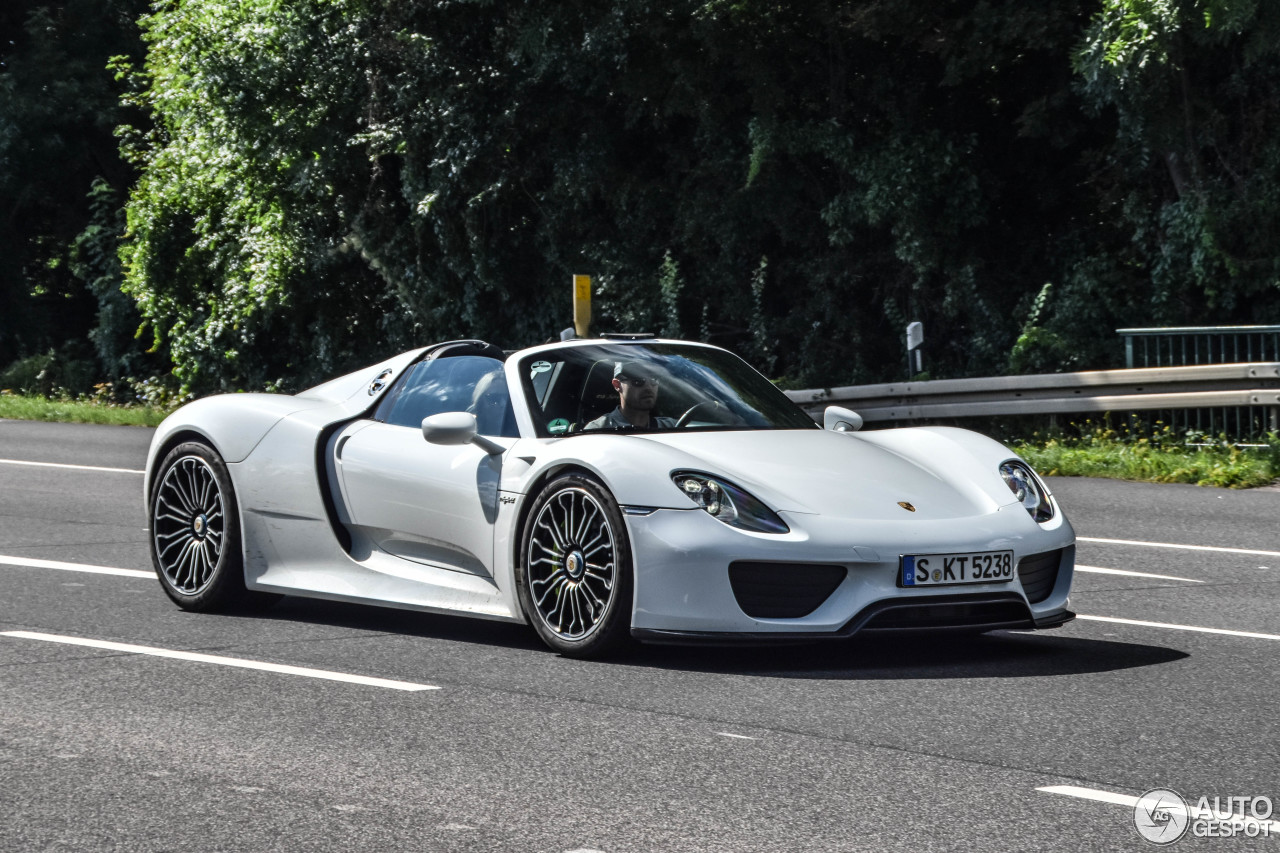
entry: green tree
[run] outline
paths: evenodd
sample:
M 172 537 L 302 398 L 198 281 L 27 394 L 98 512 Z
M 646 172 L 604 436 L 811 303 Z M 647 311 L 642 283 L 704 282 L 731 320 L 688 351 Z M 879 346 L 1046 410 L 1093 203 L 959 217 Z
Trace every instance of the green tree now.
M 1101 304 L 1108 318 L 1128 318 L 1128 325 L 1190 325 L 1276 322 L 1280 304 L 1280 174 L 1280 6 L 1260 0 L 1102 0 L 1074 58 L 1080 88 L 1095 119 L 1111 128 L 1109 143 L 1096 151 L 1094 187 L 1096 214 L 1114 223 L 1110 239 L 1083 247 L 1077 268 L 1069 270 L 1056 327 L 1072 340 L 1084 342 Z
M 1257 0 L 1095 0 L 1084 2 L 869 0 L 781 4 L 760 0 L 494 2 L 490 0 L 252 0 L 161 3 L 144 21 L 148 58 L 131 76 L 154 125 L 138 124 L 126 147 L 142 174 L 129 199 L 124 279 L 158 343 L 190 388 L 295 387 L 418 342 L 468 335 L 515 347 L 546 339 L 568 324 L 570 274 L 593 274 L 597 329 L 684 330 L 737 349 L 793 384 L 839 384 L 897 378 L 906 323 L 924 321 L 933 376 L 1113 366 L 1120 356 L 1111 328 L 1139 323 L 1274 320 L 1280 216 L 1276 6 Z
M 145 22 L 149 51 L 141 79 L 157 129 L 135 149 L 143 175 L 130 200 L 126 284 L 188 383 L 195 388 L 298 384 L 412 340 L 477 334 L 512 347 L 544 339 L 566 324 L 568 276 L 586 270 L 596 275 L 598 327 L 656 329 L 696 315 L 712 340 L 753 353 L 769 316 L 777 371 L 798 382 L 846 382 L 895 376 L 906 321 L 926 321 L 937 373 L 983 372 L 1001 367 L 1040 284 L 1060 271 L 1067 251 L 1057 243 L 1085 218 L 1081 151 L 1090 132 L 1072 88 L 1070 54 L 1089 18 L 1078 6 L 983 0 L 943 7 L 922 0 L 782 5 L 751 0 L 651 4 L 630 0 L 546 4 L 356 0 L 237 3 L 191 0 L 159 7 Z M 660 272 L 667 251 L 680 268 L 681 288 L 662 290 Z M 768 288 L 760 286 L 758 264 L 768 256 Z

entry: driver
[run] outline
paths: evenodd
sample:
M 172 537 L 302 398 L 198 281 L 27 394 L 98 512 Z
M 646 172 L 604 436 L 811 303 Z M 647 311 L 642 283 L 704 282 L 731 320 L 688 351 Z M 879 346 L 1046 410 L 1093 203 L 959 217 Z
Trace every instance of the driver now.
M 611 412 L 588 423 L 583 429 L 617 429 L 640 428 L 670 429 L 676 427 L 676 419 L 650 415 L 657 402 L 659 379 L 650 365 L 640 361 L 620 361 L 615 364 L 612 386 L 619 395 L 619 405 Z

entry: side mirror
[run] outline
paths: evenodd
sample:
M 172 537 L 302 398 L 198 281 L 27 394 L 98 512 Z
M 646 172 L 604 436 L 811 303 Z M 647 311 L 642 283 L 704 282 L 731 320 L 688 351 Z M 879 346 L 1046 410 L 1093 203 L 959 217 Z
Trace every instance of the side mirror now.
M 853 432 L 859 430 L 863 424 L 863 418 L 852 410 L 838 406 L 830 406 L 825 409 L 824 416 L 824 429 L 839 432 Z
M 475 444 L 490 455 L 506 453 L 505 447 L 478 434 L 476 419 L 473 414 L 465 412 L 446 412 L 427 417 L 422 422 L 422 432 L 426 441 L 433 444 L 447 446 L 459 446 L 469 444 Z

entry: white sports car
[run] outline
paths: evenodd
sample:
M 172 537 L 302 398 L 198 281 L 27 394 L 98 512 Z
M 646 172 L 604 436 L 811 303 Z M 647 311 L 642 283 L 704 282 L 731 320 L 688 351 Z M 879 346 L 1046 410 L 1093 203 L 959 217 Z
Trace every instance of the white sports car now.
M 163 421 L 150 448 L 145 488 L 153 560 L 164 590 L 181 608 L 199 610 L 272 601 L 285 594 L 530 623 L 549 646 L 571 656 L 603 655 L 629 636 L 652 642 L 766 642 L 846 637 L 863 632 L 1057 627 L 1074 617 L 1067 608 L 1074 563 L 1074 532 L 1040 478 L 1005 446 L 971 431 L 931 427 L 858 431 L 862 420 L 848 409 L 828 408 L 824 429 L 733 353 L 708 345 L 628 335 L 548 344 L 509 354 L 478 340 L 453 341 L 415 350 L 293 396 L 239 393 L 196 400 Z

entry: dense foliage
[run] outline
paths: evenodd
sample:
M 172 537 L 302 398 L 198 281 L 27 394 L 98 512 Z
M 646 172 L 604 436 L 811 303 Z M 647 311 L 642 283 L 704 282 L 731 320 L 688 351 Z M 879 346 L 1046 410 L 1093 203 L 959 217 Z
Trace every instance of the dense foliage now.
M 1070 340 L 1080 340 L 1112 318 L 1155 325 L 1203 325 L 1213 323 L 1280 323 L 1280 33 L 1280 4 L 1263 0 L 1105 0 L 1075 54 L 1074 63 L 1088 113 L 1114 125 L 1106 146 L 1091 153 L 1091 214 L 1107 226 L 1105 232 L 1077 248 L 1081 260 L 1062 274 L 1067 302 L 1058 321 Z
M 1280 261 L 1280 7 L 1265 0 L 1078 0 L 1074 2 L 879 0 L 779 3 L 766 0 L 561 0 L 555 3 L 485 0 L 160 0 L 140 22 L 146 60 L 116 60 L 141 111 L 123 137 L 127 159 L 140 175 L 128 199 L 123 280 L 146 325 L 141 345 L 128 346 L 138 321 L 130 305 L 110 303 L 109 263 L 80 276 L 98 297 L 96 340 L 109 370 L 144 345 L 171 359 L 187 388 L 296 387 L 421 341 L 475 335 L 512 348 L 543 340 L 570 324 L 570 274 L 594 275 L 596 330 L 651 330 L 726 344 L 791 384 L 835 385 L 900 377 L 905 323 L 925 322 L 927 368 L 934 377 L 1114 366 L 1120 357 L 1114 328 L 1133 325 L 1278 322 Z M 95 259 L 119 237 L 112 179 L 82 182 L 79 201 L 94 217 L 42 244 Z M 27 118 L 0 126 L 0 152 L 13 132 L 36 134 Z M 26 91 L 15 67 L 0 76 L 0 94 Z M 16 171 L 0 161 L 0 193 Z

